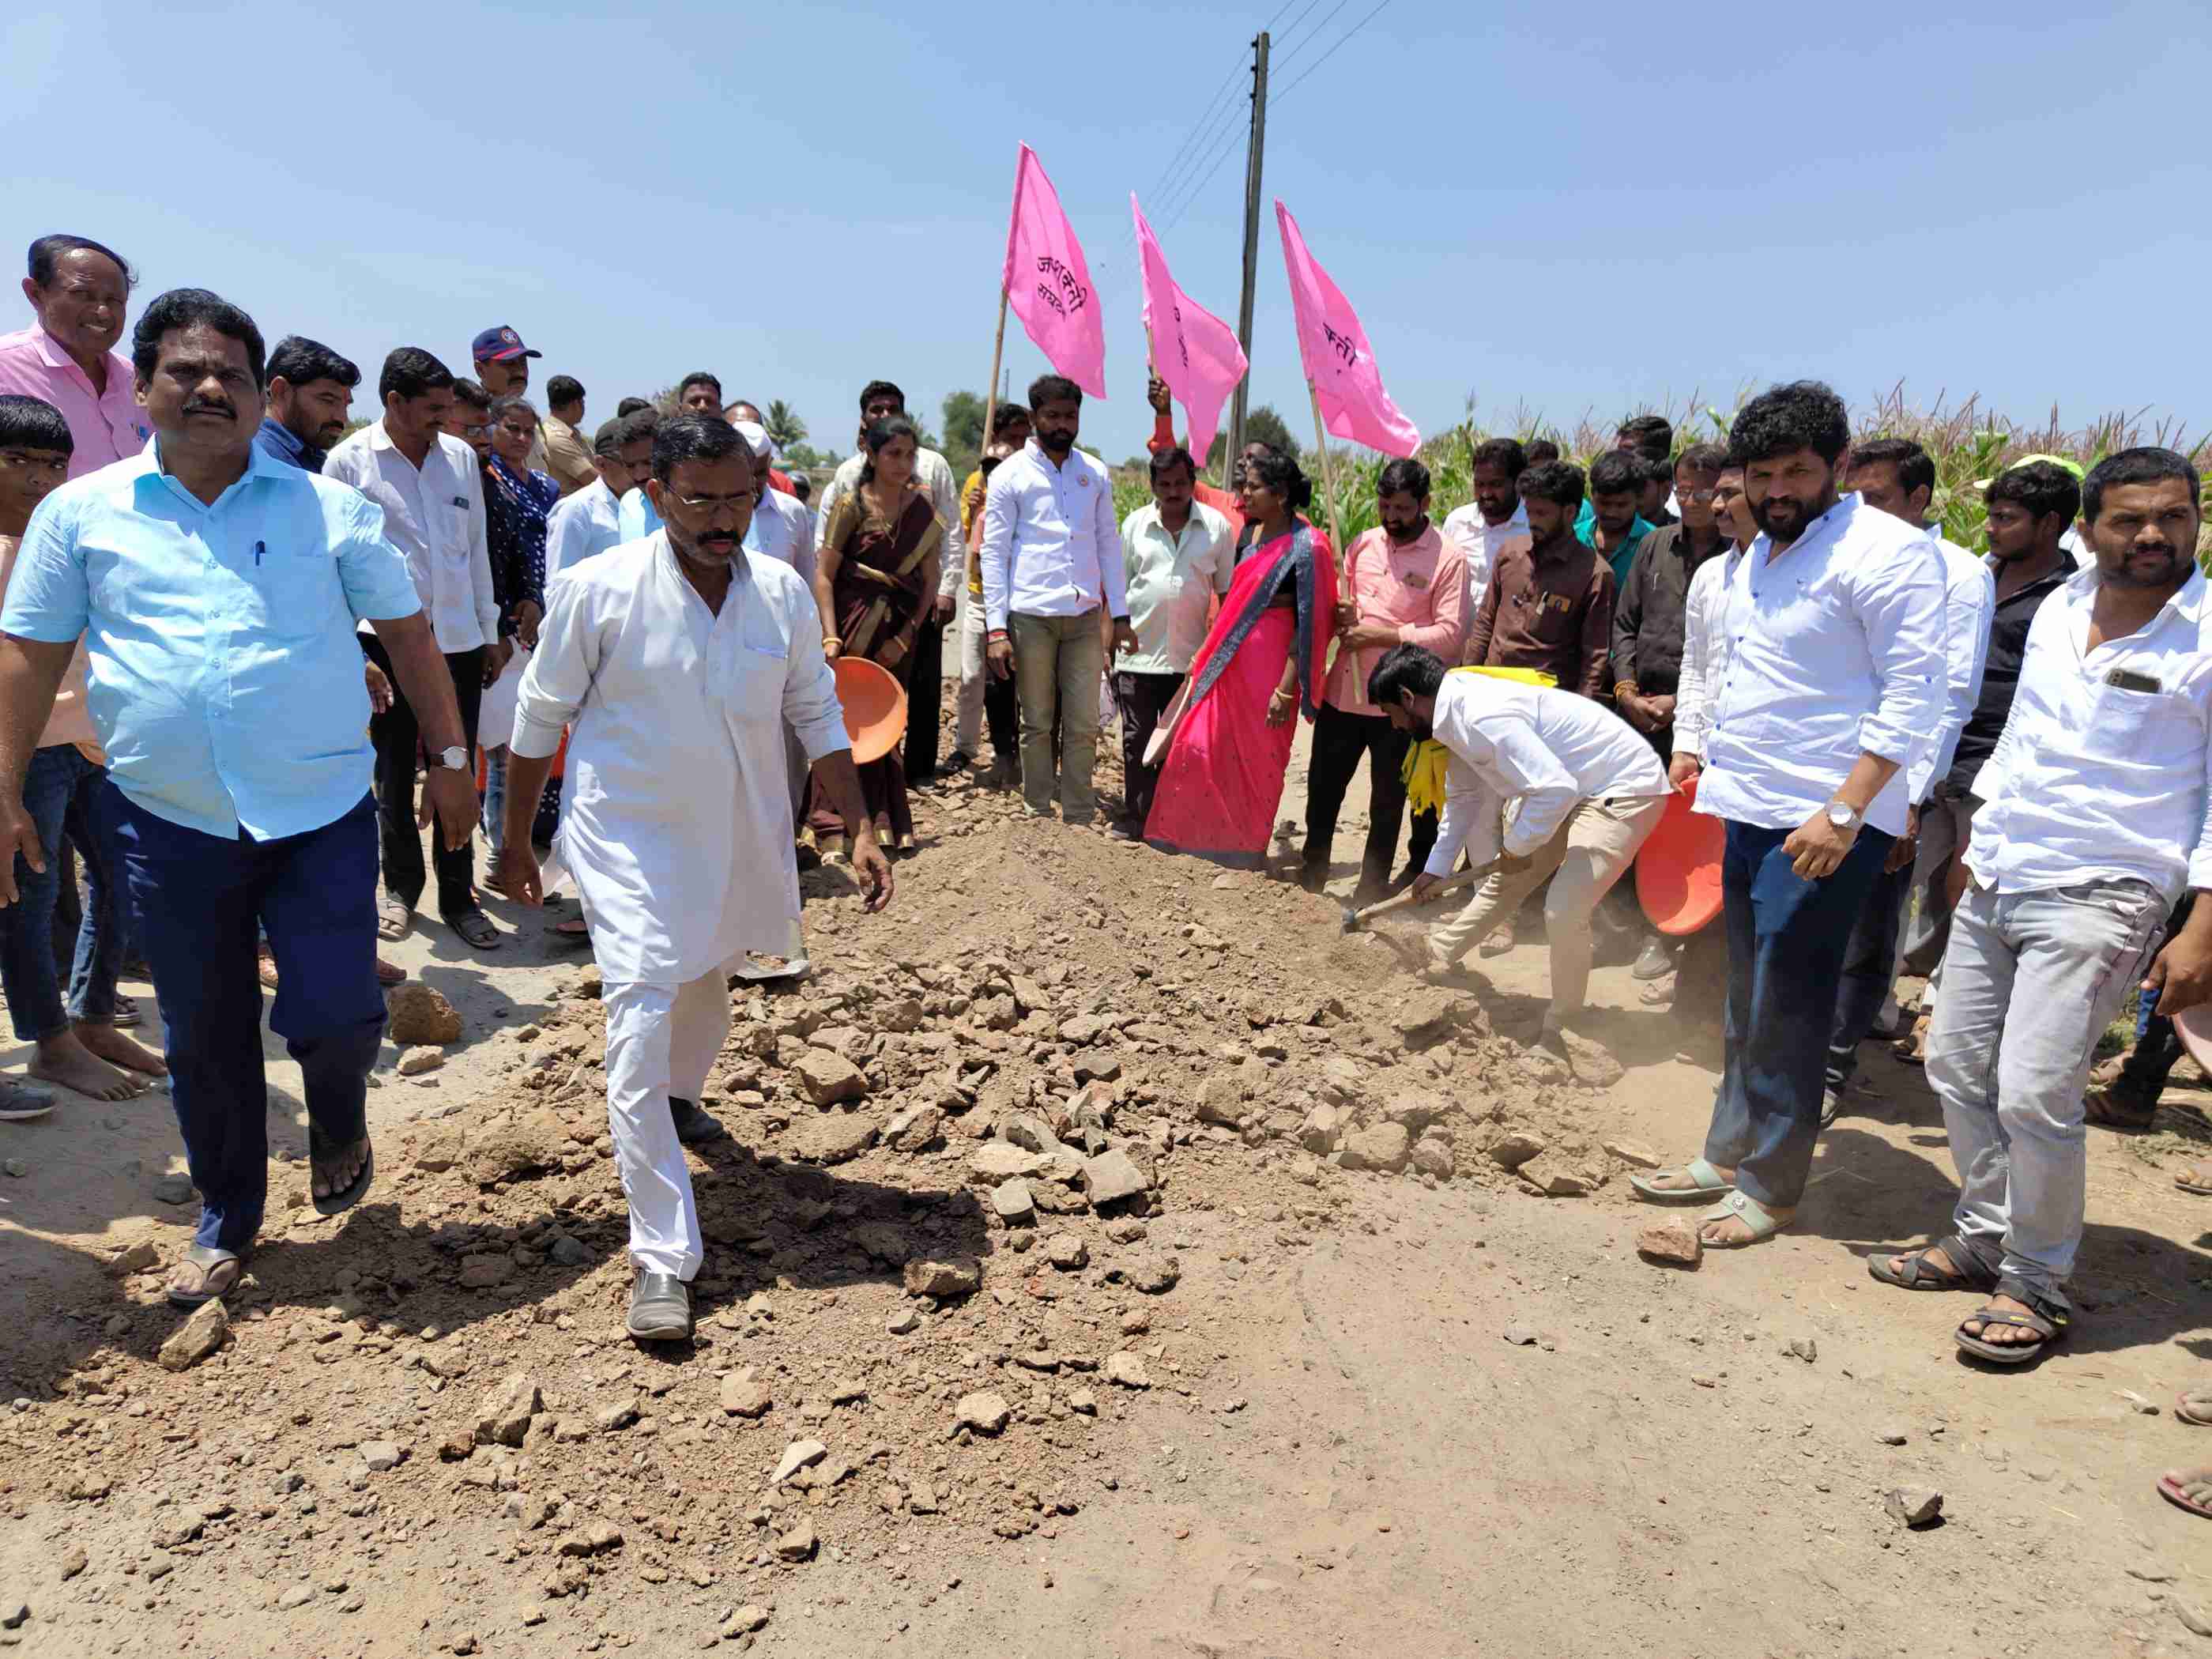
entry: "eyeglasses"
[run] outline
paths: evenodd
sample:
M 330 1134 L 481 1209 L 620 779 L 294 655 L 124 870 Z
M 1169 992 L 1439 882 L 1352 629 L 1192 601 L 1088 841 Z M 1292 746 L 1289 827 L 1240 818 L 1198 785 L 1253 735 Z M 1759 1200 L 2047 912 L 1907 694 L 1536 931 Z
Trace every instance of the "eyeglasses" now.
M 684 509 L 687 513 L 711 518 L 726 510 L 733 518 L 744 508 L 750 507 L 754 503 L 753 496 L 748 493 L 738 496 L 691 497 L 670 494 L 665 500 Z
M 1723 492 L 1717 489 L 1677 490 L 1678 500 L 1704 503 L 1711 502 L 1719 498 Z
M 492 429 L 489 423 L 471 423 L 460 425 L 458 429 L 458 435 L 467 437 L 484 435 Z

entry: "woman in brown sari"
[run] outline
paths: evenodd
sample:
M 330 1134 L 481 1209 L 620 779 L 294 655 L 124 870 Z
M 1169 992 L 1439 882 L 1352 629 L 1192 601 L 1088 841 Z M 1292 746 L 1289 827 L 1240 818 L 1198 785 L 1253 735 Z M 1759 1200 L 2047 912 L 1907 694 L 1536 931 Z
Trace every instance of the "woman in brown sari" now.
M 915 427 L 903 416 L 889 416 L 871 425 L 863 440 L 869 455 L 856 488 L 838 501 L 820 549 L 813 586 L 823 627 L 824 656 L 855 655 L 876 662 L 908 684 L 916 633 L 937 592 L 942 531 L 926 491 L 914 477 L 918 443 Z M 913 850 L 914 836 L 902 751 L 897 745 L 887 756 L 859 769 L 878 841 L 887 850 Z M 810 811 L 810 824 L 826 854 L 842 850 L 842 819 L 818 791 Z

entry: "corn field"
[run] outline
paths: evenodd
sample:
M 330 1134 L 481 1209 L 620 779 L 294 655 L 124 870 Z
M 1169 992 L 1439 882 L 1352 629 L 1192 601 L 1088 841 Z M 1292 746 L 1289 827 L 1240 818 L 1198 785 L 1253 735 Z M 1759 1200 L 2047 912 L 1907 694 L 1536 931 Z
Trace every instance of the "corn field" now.
M 2007 466 L 2031 454 L 2057 454 L 2089 467 L 2117 450 L 2144 445 L 2168 447 L 2191 457 L 2203 471 L 2212 451 L 2212 434 L 2191 440 L 2178 422 L 2116 413 L 2081 428 L 2066 428 L 2055 408 L 2039 424 L 2023 424 L 1984 407 L 1978 397 L 1922 410 L 1907 403 L 1900 386 L 1856 415 L 1854 431 L 1858 438 L 1904 437 L 1917 441 L 1936 462 L 1937 481 L 1929 513 L 1948 540 L 1978 550 L 1983 545 L 1983 484 Z M 1583 466 L 1613 446 L 1616 424 L 1585 413 L 1570 430 L 1522 406 L 1509 421 L 1492 424 L 1468 418 L 1426 441 L 1419 457 L 1431 473 L 1431 517 L 1437 521 L 1471 500 L 1471 455 L 1474 445 L 1491 436 L 1547 437 L 1559 444 L 1565 455 Z M 1388 458 L 1364 449 L 1331 448 L 1328 461 L 1337 514 L 1347 541 L 1378 522 L 1376 482 Z M 1696 395 L 1668 406 L 1632 411 L 1662 414 L 1674 425 L 1676 453 L 1695 443 L 1725 442 L 1735 411 L 1749 397 L 1747 392 L 1723 408 Z M 1145 471 L 1128 468 L 1115 476 L 1115 507 L 1123 516 L 1151 498 Z M 1301 463 L 1316 488 L 1311 518 L 1323 526 L 1330 522 L 1318 456 L 1309 452 Z M 2207 490 L 2207 521 L 2212 521 L 2212 490 Z

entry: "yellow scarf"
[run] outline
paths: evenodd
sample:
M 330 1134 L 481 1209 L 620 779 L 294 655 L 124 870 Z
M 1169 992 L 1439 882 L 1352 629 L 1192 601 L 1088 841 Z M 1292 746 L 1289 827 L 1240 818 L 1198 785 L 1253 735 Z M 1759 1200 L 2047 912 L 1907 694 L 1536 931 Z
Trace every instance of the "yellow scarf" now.
M 1449 755 L 1443 744 L 1433 739 L 1419 741 L 1411 745 L 1401 769 L 1410 808 L 1414 812 L 1441 812 Z M 1452 673 L 1482 674 L 1544 688 L 1557 687 L 1556 677 L 1540 670 L 1501 666 L 1462 666 L 1448 671 Z

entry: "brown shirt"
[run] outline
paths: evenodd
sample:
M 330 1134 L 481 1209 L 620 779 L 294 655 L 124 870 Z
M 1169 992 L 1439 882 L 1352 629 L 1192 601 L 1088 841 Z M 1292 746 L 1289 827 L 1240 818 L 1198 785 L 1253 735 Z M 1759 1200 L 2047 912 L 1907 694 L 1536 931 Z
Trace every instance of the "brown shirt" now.
M 1560 687 L 1597 699 L 1608 690 L 1607 671 L 1615 592 L 1615 581 L 1607 560 L 1571 536 L 1558 538 L 1540 560 L 1533 549 L 1513 544 L 1500 549 L 1468 640 L 1466 660 L 1472 665 L 1534 668 L 1552 674 Z

